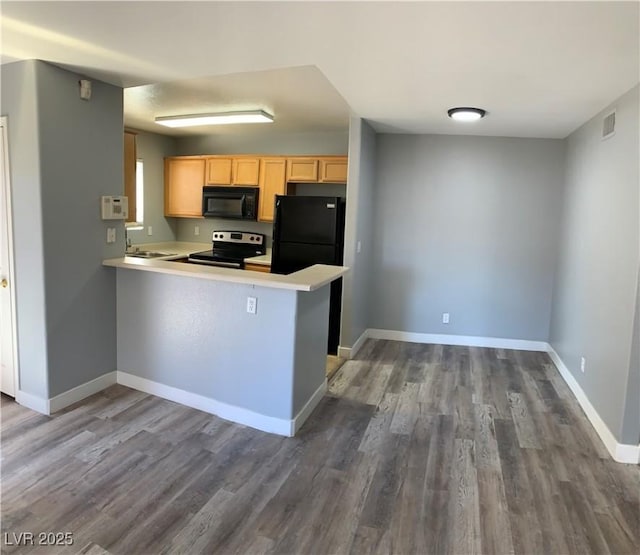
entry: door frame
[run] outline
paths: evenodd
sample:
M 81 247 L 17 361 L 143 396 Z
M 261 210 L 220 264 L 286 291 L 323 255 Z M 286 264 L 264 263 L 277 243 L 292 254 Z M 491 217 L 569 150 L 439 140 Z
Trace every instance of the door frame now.
M 8 265 L 8 274 L 10 286 L 9 296 L 10 298 L 11 328 L 12 334 L 11 345 L 14 373 L 14 398 L 17 396 L 20 389 L 19 374 L 19 364 L 17 342 L 17 327 L 16 290 L 14 259 L 13 222 L 12 200 L 9 163 L 8 122 L 7 116 L 0 116 L 0 132 L 2 135 L 3 152 L 0 153 L 3 157 L 2 164 L 3 173 L 2 180 L 4 189 L 5 203 L 4 209 L 5 211 L 7 231 Z

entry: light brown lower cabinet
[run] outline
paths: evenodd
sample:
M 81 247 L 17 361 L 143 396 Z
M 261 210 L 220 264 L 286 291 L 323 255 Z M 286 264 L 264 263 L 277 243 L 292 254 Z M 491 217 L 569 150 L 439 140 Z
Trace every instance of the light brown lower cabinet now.
M 270 266 L 259 264 L 245 263 L 245 270 L 261 272 L 270 273 Z

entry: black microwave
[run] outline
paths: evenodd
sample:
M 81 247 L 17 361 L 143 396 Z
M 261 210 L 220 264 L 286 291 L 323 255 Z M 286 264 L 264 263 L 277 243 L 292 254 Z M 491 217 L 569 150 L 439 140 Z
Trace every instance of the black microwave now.
M 229 219 L 244 220 L 257 220 L 258 200 L 259 189 L 255 187 L 234 187 L 212 186 L 205 186 L 203 189 L 202 212 L 203 216 Z

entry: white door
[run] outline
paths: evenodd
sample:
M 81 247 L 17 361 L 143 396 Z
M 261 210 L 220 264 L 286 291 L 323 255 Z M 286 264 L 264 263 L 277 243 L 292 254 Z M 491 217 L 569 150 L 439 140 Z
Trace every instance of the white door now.
M 2 183 L 0 194 L 0 361 L 1 365 L 0 382 L 0 391 L 15 397 L 16 384 L 15 343 L 15 321 L 13 287 L 13 278 L 12 234 L 9 174 L 8 161 L 7 126 L 6 117 L 1 117 L 0 122 L 0 176 Z

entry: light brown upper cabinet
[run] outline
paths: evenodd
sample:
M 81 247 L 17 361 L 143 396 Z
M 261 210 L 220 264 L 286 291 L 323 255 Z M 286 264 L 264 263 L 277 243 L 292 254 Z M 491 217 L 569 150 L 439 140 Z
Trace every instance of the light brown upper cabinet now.
M 232 185 L 249 186 L 258 186 L 259 182 L 259 176 L 260 160 L 257 158 L 233 158 Z
M 285 195 L 286 185 L 286 160 L 282 158 L 264 158 L 260 160 L 260 182 L 259 205 L 258 220 L 265 222 L 273 222 L 274 218 L 274 211 L 275 195 Z
M 208 158 L 206 162 L 206 182 L 210 185 L 231 185 L 232 165 L 232 158 Z
M 229 185 L 248 186 L 258 186 L 259 182 L 259 158 L 237 157 L 207 157 L 206 178 L 207 184 L 212 185 L 231 186 Z
M 320 169 L 319 182 L 347 183 L 347 175 L 348 165 L 346 157 L 342 157 L 338 158 L 322 158 L 319 160 L 320 164 Z
M 292 182 L 318 182 L 318 158 L 291 158 L 287 160 L 287 181 Z
M 198 157 L 192 158 L 180 157 L 178 158 L 165 158 L 165 215 L 180 217 L 202 217 L 202 189 L 205 183 L 206 159 Z
M 128 197 L 128 217 L 127 222 L 136 222 L 136 159 L 137 155 L 136 150 L 136 133 L 129 131 L 124 131 L 124 195 Z

